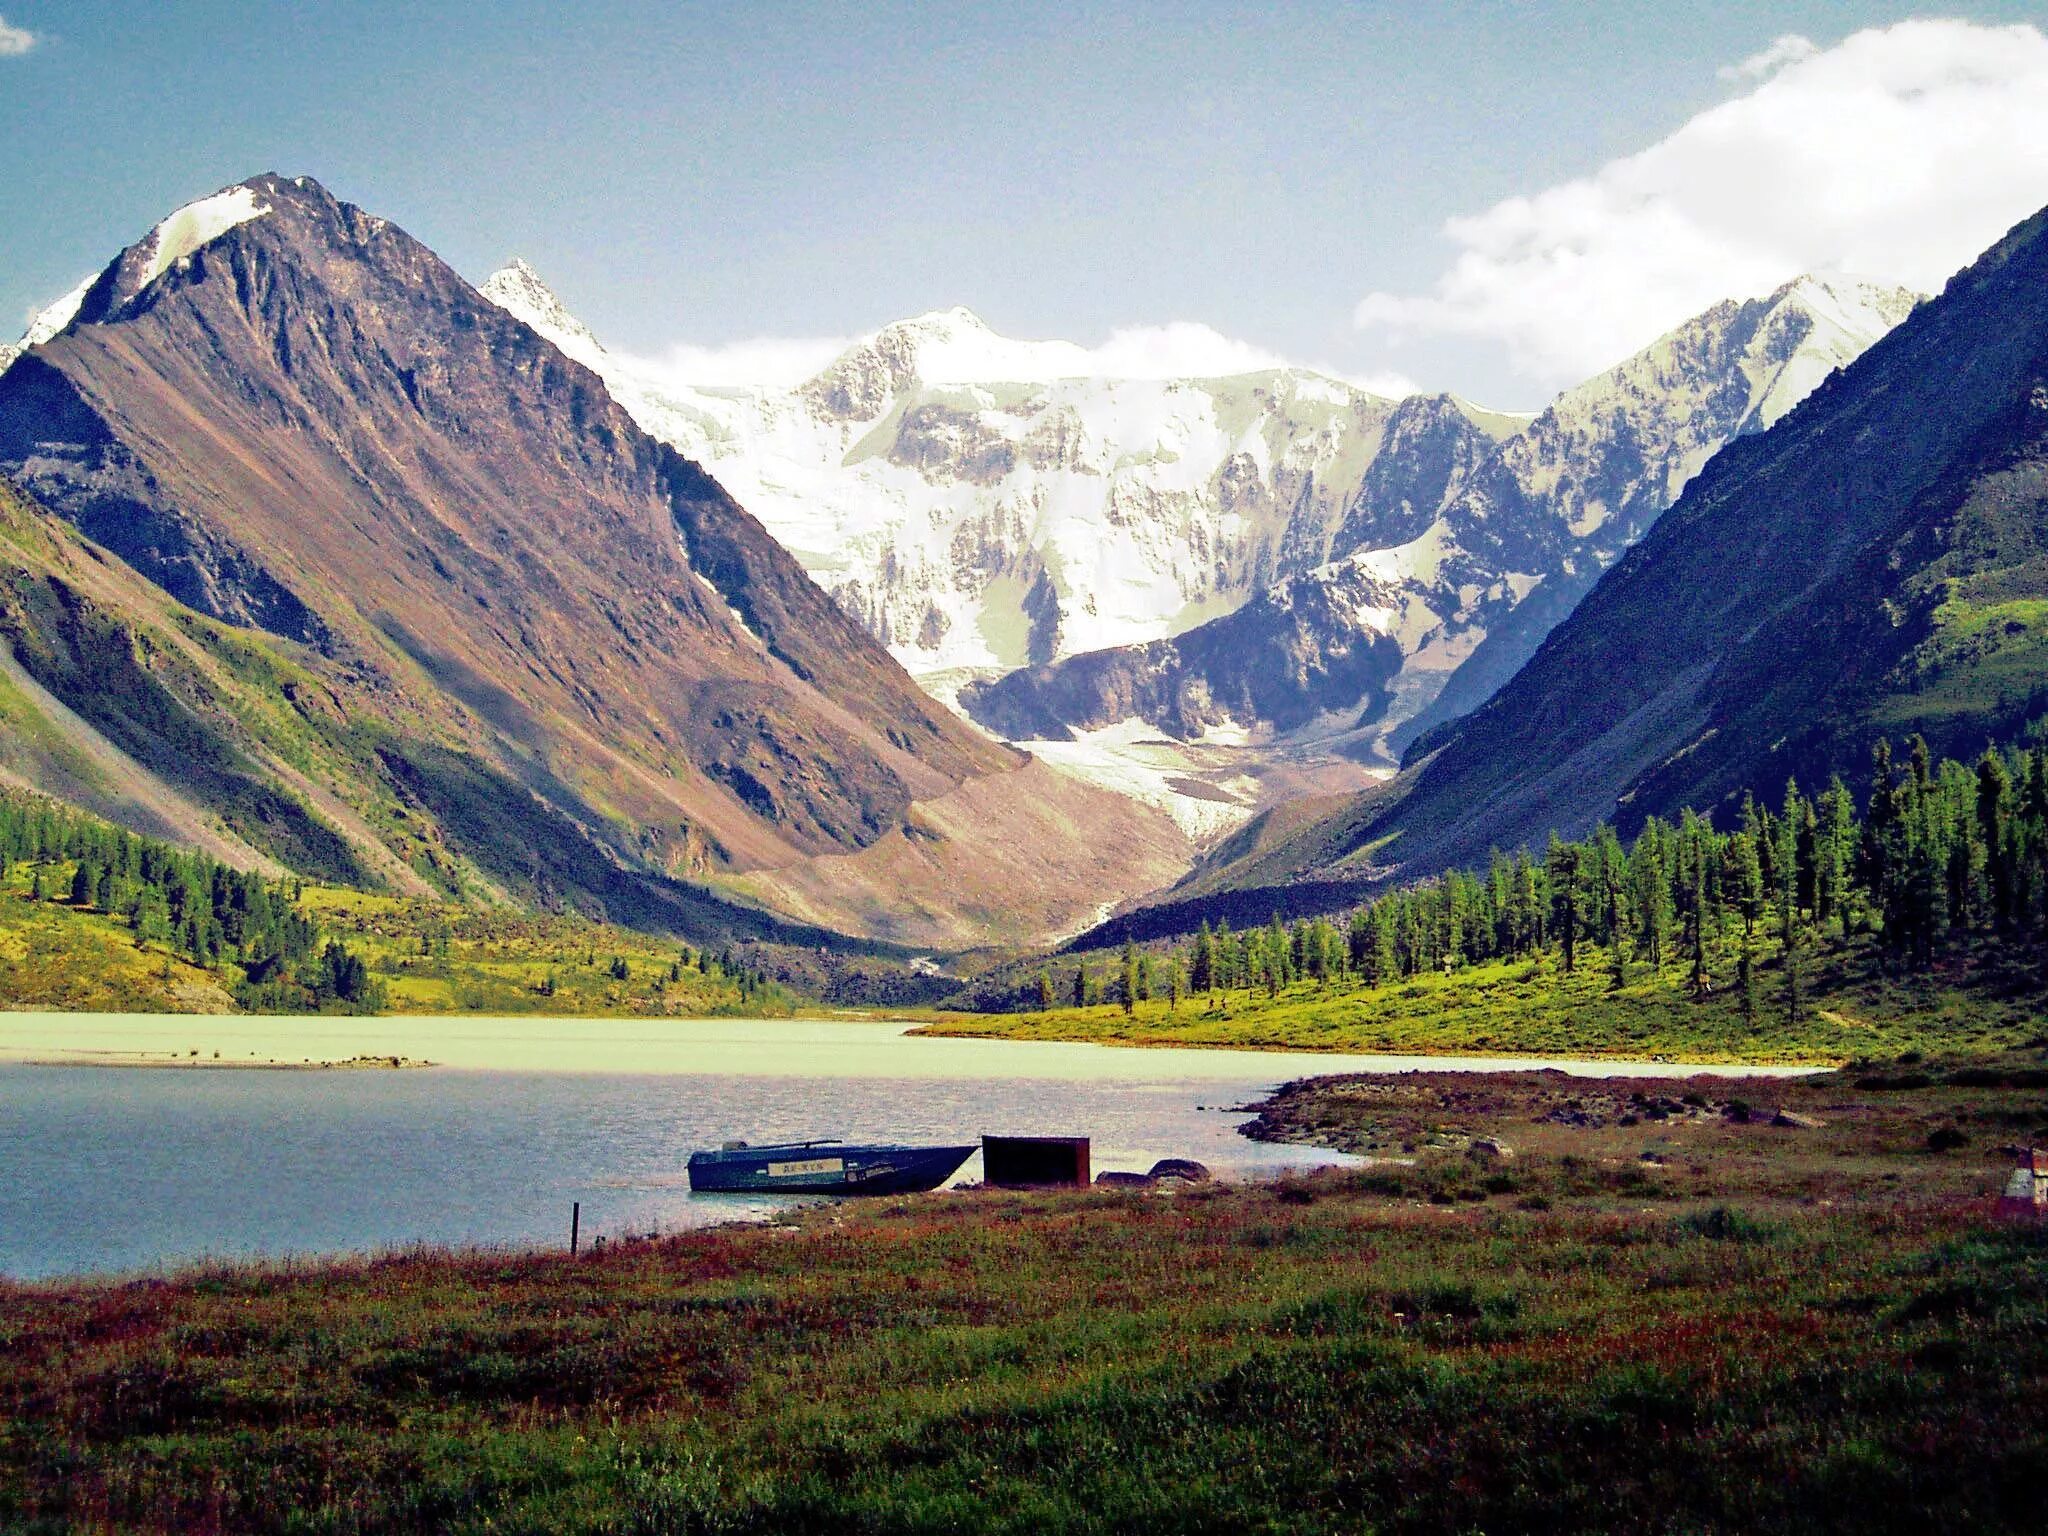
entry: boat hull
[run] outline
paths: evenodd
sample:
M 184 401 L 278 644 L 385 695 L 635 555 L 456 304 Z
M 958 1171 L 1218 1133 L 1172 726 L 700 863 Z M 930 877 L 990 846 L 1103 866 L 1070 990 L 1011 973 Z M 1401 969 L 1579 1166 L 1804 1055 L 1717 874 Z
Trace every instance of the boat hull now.
M 759 1193 L 833 1195 L 885 1195 L 928 1191 L 937 1187 L 958 1170 L 977 1147 L 848 1146 L 835 1144 L 792 1147 L 767 1147 L 693 1154 L 687 1166 L 691 1190 L 700 1193 Z

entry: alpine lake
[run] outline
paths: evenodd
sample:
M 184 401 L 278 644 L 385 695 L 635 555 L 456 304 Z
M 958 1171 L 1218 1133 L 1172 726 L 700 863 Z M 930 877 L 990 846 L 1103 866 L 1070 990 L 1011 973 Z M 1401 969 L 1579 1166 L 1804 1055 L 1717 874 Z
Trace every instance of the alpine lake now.
M 1238 1134 L 1247 1106 L 1289 1080 L 1334 1073 L 1552 1068 L 1583 1076 L 1691 1076 L 1711 1069 L 1667 1063 L 1332 1055 L 916 1037 L 910 1024 L 869 1019 L 281 1018 L 10 1013 L 0 1016 L 0 1276 L 31 1280 L 78 1274 L 159 1271 L 219 1259 L 306 1257 L 427 1245 L 519 1249 L 567 1244 L 574 1203 L 585 1243 L 772 1216 L 793 1202 L 784 1196 L 692 1195 L 684 1169 L 690 1151 L 730 1140 L 972 1141 L 984 1134 L 1090 1136 L 1094 1170 L 1146 1171 L 1160 1157 L 1195 1158 L 1223 1178 L 1254 1178 L 1347 1158 L 1318 1149 L 1254 1142 Z M 979 1181 L 979 1153 L 953 1179 Z

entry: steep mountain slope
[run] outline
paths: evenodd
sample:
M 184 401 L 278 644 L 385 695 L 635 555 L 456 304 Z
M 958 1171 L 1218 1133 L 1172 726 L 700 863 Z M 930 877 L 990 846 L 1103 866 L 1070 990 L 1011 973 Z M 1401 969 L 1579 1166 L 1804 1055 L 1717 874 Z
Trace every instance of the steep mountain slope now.
M 1175 736 L 1220 726 L 1285 734 L 1309 726 L 1327 736 L 1335 714 L 1351 729 L 1387 736 L 1392 746 L 1483 701 L 1728 440 L 1769 427 L 1838 365 L 1856 356 L 1911 310 L 1910 294 L 1853 280 L 1805 277 L 1760 300 L 1720 304 L 1606 374 L 1564 394 L 1524 429 L 1493 440 L 1447 397 L 1417 397 L 1398 405 L 1331 545 L 1339 558 L 1286 579 L 1232 613 L 1167 642 L 1080 656 L 964 689 L 961 701 L 978 720 L 1019 741 L 1105 727 L 1133 715 Z
M 1245 845 L 1243 859 L 1205 872 L 1179 896 L 1257 892 L 1256 906 L 1292 882 L 1338 882 L 1333 889 L 1461 862 L 1611 817 L 1627 827 L 1687 805 L 1727 809 L 1746 791 L 1774 795 L 1793 776 L 1810 788 L 1836 772 L 1860 782 L 1873 738 L 1924 731 L 1937 752 L 1966 756 L 2048 719 L 2048 211 L 2024 224 L 1773 428 L 1725 449 L 1504 688 L 1387 791 Z
M 711 478 L 637 427 L 592 373 L 479 295 L 415 240 L 308 181 L 265 176 L 178 211 L 91 284 L 67 326 L 0 375 L 0 471 L 199 614 L 294 646 L 332 687 L 343 720 L 381 727 L 368 793 L 389 793 L 438 828 L 460 857 L 504 888 L 532 895 L 557 878 L 564 835 L 584 841 L 585 886 L 682 875 L 765 896 L 801 871 L 820 920 L 869 911 L 872 879 L 906 877 L 888 843 L 919 837 L 933 849 L 898 937 L 917 942 L 1056 930 L 1104 898 L 1095 892 L 978 891 L 972 875 L 991 853 L 972 824 L 931 836 L 919 806 L 948 804 L 962 792 L 1039 802 L 1043 771 L 969 731 L 932 702 Z M 1130 851 L 1125 894 L 1173 869 L 1176 835 L 1076 786 L 1061 808 L 1077 829 Z

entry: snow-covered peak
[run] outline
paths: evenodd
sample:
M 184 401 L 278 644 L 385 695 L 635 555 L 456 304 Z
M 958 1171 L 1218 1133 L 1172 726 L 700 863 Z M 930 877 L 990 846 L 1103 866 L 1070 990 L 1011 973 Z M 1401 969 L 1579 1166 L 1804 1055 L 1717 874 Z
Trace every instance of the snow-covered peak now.
M 813 405 L 831 414 L 853 420 L 871 420 L 883 414 L 896 396 L 922 385 L 1027 384 L 1090 376 L 1096 370 L 1088 350 L 1072 343 L 1057 341 L 1020 341 L 998 335 L 969 309 L 958 306 L 890 324 L 846 351 L 804 387 Z
M 80 308 L 86 295 L 98 279 L 99 274 L 95 273 L 87 276 L 62 297 L 37 312 L 17 344 L 0 345 L 0 373 L 4 373 L 18 357 L 30 349 L 48 342 L 68 327 Z
M 968 309 L 957 307 L 889 327 L 910 344 L 916 378 L 927 384 L 1040 383 L 1087 376 L 1099 370 L 1086 349 L 1065 341 L 1021 341 L 999 335 Z
M 1841 272 L 1814 272 L 1803 275 L 1775 291 L 1771 297 L 1774 307 L 1796 306 L 1816 320 L 1846 333 L 1875 339 L 1903 321 L 1921 297 L 1899 286 L 1867 277 Z
M 52 339 L 69 326 L 99 274 L 86 275 L 74 288 L 36 314 L 21 339 L 22 349 L 40 345 Z
M 157 225 L 142 247 L 148 254 L 133 283 L 133 291 L 140 292 L 161 277 L 165 272 L 234 229 L 272 212 L 251 186 L 237 185 L 182 207 Z
M 1907 317 L 1920 298 L 1909 290 L 1852 274 L 1823 272 L 1805 274 L 1770 295 L 1771 312 L 1750 346 L 1745 368 L 1753 385 L 1748 430 L 1773 426 L 1833 371 L 1848 364 Z
M 606 354 L 588 327 L 573 315 L 527 261 L 517 257 L 489 277 L 480 288 L 483 295 L 534 329 L 571 358 L 598 370 Z

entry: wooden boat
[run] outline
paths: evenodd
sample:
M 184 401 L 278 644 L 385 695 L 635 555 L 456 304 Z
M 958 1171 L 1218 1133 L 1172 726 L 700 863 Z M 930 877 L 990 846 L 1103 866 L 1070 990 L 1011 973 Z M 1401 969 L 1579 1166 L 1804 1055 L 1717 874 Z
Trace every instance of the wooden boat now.
M 717 1150 L 692 1153 L 686 1168 L 693 1193 L 781 1193 L 841 1195 L 881 1195 L 928 1191 L 947 1180 L 975 1150 L 977 1146 L 915 1146 L 896 1144 L 847 1144 L 834 1139 L 756 1146 L 734 1141 Z

